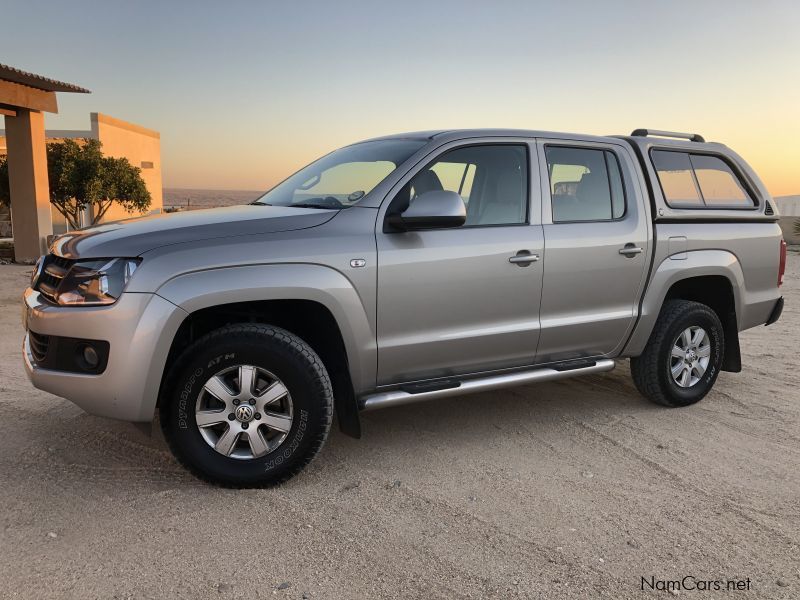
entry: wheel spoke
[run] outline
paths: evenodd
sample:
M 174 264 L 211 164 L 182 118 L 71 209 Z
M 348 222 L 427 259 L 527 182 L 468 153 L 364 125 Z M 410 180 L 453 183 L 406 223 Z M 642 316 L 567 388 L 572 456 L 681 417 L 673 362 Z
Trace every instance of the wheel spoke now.
M 696 375 L 698 379 L 702 377 L 703 376 L 705 372 L 705 368 L 702 364 L 698 363 L 697 362 L 693 368 L 693 372 L 696 372 Z
M 220 436 L 215 445 L 215 449 L 219 452 L 227 456 L 229 456 L 233 450 L 240 435 L 240 431 L 236 430 L 230 425 L 227 430 Z
M 680 376 L 685 367 L 685 365 L 683 362 L 679 362 L 671 368 L 671 370 L 673 378 L 677 380 L 679 376 Z
M 198 411 L 196 414 L 196 420 L 198 427 L 204 428 L 216 425 L 227 421 L 226 415 L 227 411 Z
M 261 406 L 272 404 L 285 397 L 288 392 L 287 388 L 280 382 L 276 381 L 267 388 L 257 399 Z
M 683 347 L 684 349 L 688 349 L 690 347 L 691 343 L 691 330 L 688 328 L 683 331 L 682 336 Z
M 678 346 L 677 345 L 673 346 L 671 357 L 676 358 L 680 358 L 681 360 L 685 359 L 686 355 L 686 351 Z
M 230 390 L 223 380 L 218 376 L 214 376 L 205 383 L 204 390 L 206 391 L 219 400 L 223 402 L 228 406 L 234 398 L 234 394 Z
M 688 367 L 684 369 L 679 382 L 683 387 L 688 387 L 690 382 L 690 370 Z
M 274 413 L 265 413 L 262 418 L 262 422 L 270 428 L 282 432 L 288 432 L 291 427 L 292 420 L 291 417 Z
M 699 327 L 695 332 L 693 337 L 691 341 L 692 346 L 696 348 L 704 341 L 706 334 L 705 330 Z
M 253 392 L 256 375 L 254 367 L 247 365 L 239 366 L 239 396 L 245 399 L 245 400 L 252 396 Z
M 701 358 L 708 357 L 710 356 L 710 345 L 707 345 L 700 347 L 696 350 L 697 356 Z
M 258 427 L 248 431 L 248 441 L 254 457 L 257 457 L 267 453 L 268 447 L 265 441 L 260 433 Z

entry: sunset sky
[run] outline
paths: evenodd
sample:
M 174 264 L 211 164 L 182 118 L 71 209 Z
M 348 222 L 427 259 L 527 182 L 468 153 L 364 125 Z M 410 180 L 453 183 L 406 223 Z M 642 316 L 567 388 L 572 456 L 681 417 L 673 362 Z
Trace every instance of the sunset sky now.
M 735 148 L 759 172 L 773 195 L 800 194 L 800 2 L 650 2 L 431 2 L 212 2 L 48 2 L 3 0 L 1 6 L 0 62 L 87 87 L 91 96 L 60 94 L 60 114 L 47 116 L 48 129 L 88 129 L 90 111 L 101 112 L 161 131 L 164 186 L 262 190 L 332 148 L 367 137 L 410 130 L 473 127 L 507 127 L 622 135 L 638 127 L 697 132 Z

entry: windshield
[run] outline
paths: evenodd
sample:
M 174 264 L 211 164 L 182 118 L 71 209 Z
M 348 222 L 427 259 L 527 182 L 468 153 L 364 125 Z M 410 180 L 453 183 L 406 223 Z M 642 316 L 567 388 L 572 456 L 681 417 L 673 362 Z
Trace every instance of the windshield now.
M 256 204 L 318 208 L 345 208 L 355 204 L 416 151 L 426 144 L 426 140 L 395 139 L 365 142 L 341 148 L 321 158 L 293 175 L 256 200 Z

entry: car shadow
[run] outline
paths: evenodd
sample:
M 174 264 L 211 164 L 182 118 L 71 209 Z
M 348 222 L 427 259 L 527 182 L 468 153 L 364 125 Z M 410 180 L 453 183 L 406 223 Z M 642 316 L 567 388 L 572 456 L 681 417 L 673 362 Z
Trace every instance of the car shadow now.
M 608 422 L 622 415 L 643 410 L 659 410 L 639 396 L 629 379 L 626 367 L 613 372 L 560 381 L 535 384 L 400 406 L 362 414 L 362 438 L 357 440 L 342 434 L 334 422 L 328 442 L 312 465 L 315 473 L 322 474 L 335 465 L 350 464 L 353 469 L 379 455 L 390 456 L 414 450 L 423 453 L 448 445 L 453 451 L 475 452 L 500 443 L 508 434 L 550 432 L 568 422 Z M 118 478 L 134 479 L 167 485 L 196 482 L 173 458 L 156 422 L 149 429 L 85 414 L 74 406 L 65 404 L 53 409 L 49 427 L 31 430 L 28 436 L 47 438 L 48 459 L 60 465 L 63 474 L 93 473 L 86 481 L 111 483 Z

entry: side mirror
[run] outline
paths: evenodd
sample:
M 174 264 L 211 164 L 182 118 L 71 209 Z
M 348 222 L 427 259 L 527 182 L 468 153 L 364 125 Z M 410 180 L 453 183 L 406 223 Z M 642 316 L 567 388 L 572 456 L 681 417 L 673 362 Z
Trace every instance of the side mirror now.
M 396 224 L 403 229 L 412 230 L 459 227 L 466 222 L 466 208 L 460 195 L 452 191 L 439 190 L 427 192 L 417 197 L 405 211 L 399 215 Z

